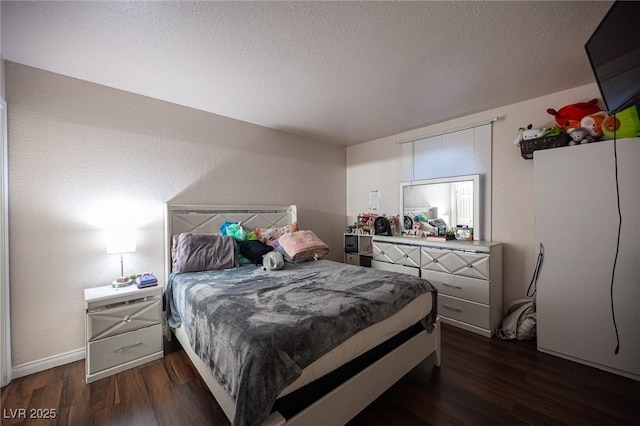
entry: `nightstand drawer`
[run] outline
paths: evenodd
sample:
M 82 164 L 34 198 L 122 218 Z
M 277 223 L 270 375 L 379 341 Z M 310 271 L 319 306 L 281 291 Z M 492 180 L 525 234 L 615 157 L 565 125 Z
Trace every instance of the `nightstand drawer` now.
M 100 339 L 120 334 L 161 323 L 162 313 L 161 297 L 155 299 L 113 306 L 111 306 L 107 309 L 93 311 L 87 314 L 87 337 L 90 342 Z
M 482 280 L 422 269 L 421 276 L 426 279 L 437 288 L 439 295 L 442 294 L 486 304 L 490 304 L 490 282 Z
M 488 329 L 490 328 L 490 310 L 489 306 L 440 294 L 438 294 L 438 314 L 442 316 L 451 318 L 474 325 L 481 328 Z
M 152 326 L 88 343 L 89 349 L 88 354 L 88 374 L 93 374 L 102 370 L 122 364 L 163 350 L 162 345 L 162 335 L 161 324 Z

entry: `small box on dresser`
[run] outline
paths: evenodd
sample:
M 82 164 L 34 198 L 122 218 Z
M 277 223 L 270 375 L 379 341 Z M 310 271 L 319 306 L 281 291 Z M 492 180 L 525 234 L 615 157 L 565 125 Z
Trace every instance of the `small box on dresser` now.
M 85 289 L 86 341 L 86 382 L 89 383 L 142 364 L 163 357 L 162 310 L 162 286 L 156 286 L 139 289 L 134 285 L 116 288 L 110 285 Z

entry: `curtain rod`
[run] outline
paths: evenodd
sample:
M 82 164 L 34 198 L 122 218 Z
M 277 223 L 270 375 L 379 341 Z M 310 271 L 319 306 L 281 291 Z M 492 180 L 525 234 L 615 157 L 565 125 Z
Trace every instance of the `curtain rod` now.
M 406 140 L 397 141 L 396 144 L 401 145 L 425 139 L 430 137 L 434 137 L 443 135 L 455 132 L 469 129 L 496 122 L 501 117 L 495 117 L 487 121 L 485 121 L 456 128 L 451 129 L 444 131 L 439 132 L 425 135 Z

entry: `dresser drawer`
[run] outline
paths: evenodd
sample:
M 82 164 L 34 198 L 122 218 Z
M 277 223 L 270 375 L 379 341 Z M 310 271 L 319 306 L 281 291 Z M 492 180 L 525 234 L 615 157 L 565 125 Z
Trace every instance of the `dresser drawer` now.
M 376 269 L 407 274 L 409 275 L 416 276 L 416 277 L 420 275 L 420 270 L 417 268 L 400 265 L 378 261 L 373 259 L 371 263 L 371 268 Z
M 157 352 L 162 351 L 162 333 L 161 324 L 156 325 L 95 341 L 88 344 L 88 374 L 93 374 L 102 370 L 122 364 Z
M 417 246 L 413 246 L 398 244 L 392 244 L 375 241 L 373 243 L 373 259 L 382 262 L 408 266 L 418 268 L 420 264 L 420 248 Z
M 471 324 L 481 328 L 490 329 L 490 309 L 488 305 L 481 304 L 441 294 L 438 294 L 438 314 L 444 317 L 447 317 Z
M 421 277 L 426 279 L 437 288 L 439 294 L 449 295 L 459 298 L 473 301 L 484 304 L 490 304 L 490 282 L 483 280 L 438 272 L 422 269 L 421 272 Z
M 88 341 L 94 341 L 103 338 L 116 335 L 157 324 L 161 323 L 162 313 L 161 297 L 134 303 L 116 305 L 103 310 L 96 310 L 87 314 L 87 337 Z
M 490 280 L 490 258 L 489 254 L 483 253 L 475 253 L 452 250 L 432 248 L 421 248 L 420 262 L 421 268 L 427 270 L 452 274 L 487 280 Z

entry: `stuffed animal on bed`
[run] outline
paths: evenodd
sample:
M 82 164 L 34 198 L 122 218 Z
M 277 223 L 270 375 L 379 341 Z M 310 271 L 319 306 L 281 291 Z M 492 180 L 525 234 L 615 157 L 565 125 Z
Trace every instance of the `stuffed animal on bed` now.
M 283 268 L 285 263 L 283 255 L 277 251 L 272 251 L 264 255 L 262 264 L 263 266 L 263 270 L 278 270 Z
M 601 108 L 597 106 L 598 99 L 594 99 L 583 103 L 577 103 L 564 106 L 557 111 L 551 108 L 547 109 L 547 112 L 555 117 L 557 123 L 564 131 L 581 127 L 580 121 L 586 116 L 601 111 Z

